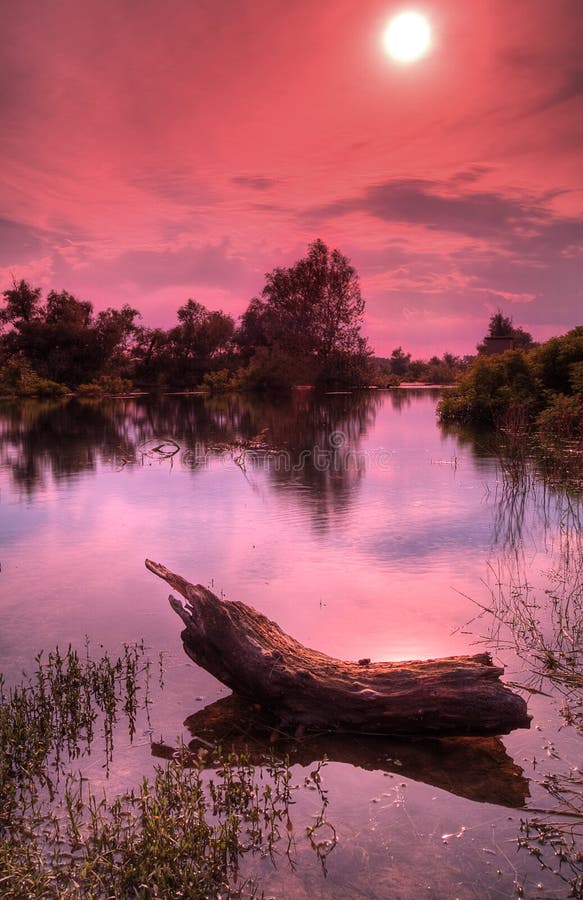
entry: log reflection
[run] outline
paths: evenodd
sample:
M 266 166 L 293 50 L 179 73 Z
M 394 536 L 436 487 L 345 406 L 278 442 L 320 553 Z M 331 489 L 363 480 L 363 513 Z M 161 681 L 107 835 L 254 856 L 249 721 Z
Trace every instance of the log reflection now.
M 308 734 L 299 739 L 274 730 L 273 722 L 263 716 L 254 706 L 234 694 L 212 704 L 189 717 L 185 723 L 192 736 L 185 759 L 187 763 L 212 767 L 217 761 L 218 748 L 225 752 L 246 753 L 252 764 L 259 765 L 271 754 L 289 758 L 290 763 L 306 767 L 326 757 L 329 761 L 346 763 L 365 770 L 389 772 L 431 785 L 470 800 L 518 808 L 524 807 L 529 795 L 529 784 L 521 768 L 509 757 L 500 738 L 442 738 L 411 741 L 364 735 Z M 153 755 L 169 758 L 175 754 L 174 749 L 164 744 L 153 744 Z

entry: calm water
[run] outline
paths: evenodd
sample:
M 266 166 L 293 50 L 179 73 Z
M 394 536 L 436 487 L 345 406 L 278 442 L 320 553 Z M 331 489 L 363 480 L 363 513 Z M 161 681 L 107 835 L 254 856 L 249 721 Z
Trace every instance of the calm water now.
M 166 586 L 143 568 L 146 556 L 232 599 L 242 600 L 265 613 L 303 643 L 342 658 L 401 659 L 450 655 L 487 648 L 507 667 L 505 680 L 526 683 L 531 663 L 488 639 L 493 621 L 475 603 L 488 604 L 497 587 L 530 584 L 539 604 L 541 628 L 550 628 L 544 601 L 560 570 L 568 581 L 580 556 L 577 503 L 530 482 L 522 492 L 509 492 L 496 460 L 485 444 L 442 433 L 435 421 L 436 395 L 426 390 L 314 397 L 300 392 L 288 401 L 173 396 L 102 402 L 31 403 L 0 407 L 0 668 L 12 678 L 30 665 L 39 649 L 90 642 L 117 652 L 122 643 L 143 639 L 154 661 L 162 651 L 167 665 L 166 686 L 152 710 L 152 733 L 170 741 L 189 734 L 182 724 L 187 717 L 228 693 L 219 683 L 187 661 L 180 648 L 180 623 L 168 607 Z M 551 808 L 555 802 L 541 783 L 547 773 L 564 772 L 582 762 L 580 735 L 559 712 L 565 700 L 546 685 L 546 695 L 528 695 L 533 726 L 497 741 L 458 742 L 455 746 L 357 742 L 306 749 L 303 767 L 325 751 L 330 760 L 323 774 L 329 801 L 327 816 L 337 829 L 339 844 L 328 856 L 326 874 L 307 841 L 298 841 L 297 870 L 256 863 L 266 894 L 281 897 L 513 897 L 520 883 L 526 896 L 557 897 L 568 895 L 559 877 L 540 872 L 536 861 L 515 844 L 527 807 Z M 112 782 L 126 786 L 152 766 L 146 730 L 134 745 L 122 745 Z M 318 802 L 306 791 L 298 793 L 297 821 L 309 820 Z M 262 434 L 269 449 L 243 453 L 227 446 Z

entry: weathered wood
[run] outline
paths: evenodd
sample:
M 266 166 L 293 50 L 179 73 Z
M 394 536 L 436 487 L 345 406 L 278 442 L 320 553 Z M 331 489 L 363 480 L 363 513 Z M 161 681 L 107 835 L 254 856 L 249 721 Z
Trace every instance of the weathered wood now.
M 274 717 L 257 710 L 257 705 L 233 694 L 209 705 L 188 717 L 184 724 L 193 737 L 187 748 L 153 742 L 151 751 L 156 757 L 180 759 L 184 765 L 211 768 L 220 766 L 225 752 L 244 758 L 254 765 L 261 765 L 274 756 L 305 767 L 325 758 L 331 762 L 346 763 L 368 771 L 381 771 L 423 782 L 476 802 L 484 802 L 517 808 L 524 806 L 529 795 L 529 785 L 522 769 L 508 755 L 499 737 L 461 737 L 402 739 L 381 735 L 342 734 L 326 732 L 306 733 L 300 741 L 274 728 Z
M 146 566 L 185 598 L 186 606 L 173 596 L 169 598 L 171 606 L 186 626 L 181 635 L 186 654 L 232 690 L 275 714 L 283 727 L 392 735 L 498 735 L 531 725 L 525 701 L 499 681 L 504 668 L 494 666 L 488 653 L 431 660 L 398 662 L 345 662 L 305 647 L 262 614 L 242 603 L 223 600 L 201 585 L 194 585 L 159 564 L 146 560 Z

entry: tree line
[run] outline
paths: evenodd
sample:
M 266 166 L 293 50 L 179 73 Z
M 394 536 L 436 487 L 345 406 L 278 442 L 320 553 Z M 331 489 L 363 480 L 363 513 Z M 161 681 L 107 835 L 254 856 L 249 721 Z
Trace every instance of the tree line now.
M 166 329 L 142 324 L 140 311 L 128 305 L 95 312 L 91 303 L 68 292 L 51 290 L 44 299 L 41 289 L 22 279 L 3 292 L 0 310 L 0 395 L 55 395 L 72 391 L 89 394 L 120 393 L 131 389 L 190 390 L 203 386 L 214 392 L 237 388 L 253 390 L 282 390 L 301 383 L 326 389 L 365 386 L 393 387 L 404 381 L 449 384 L 459 379 L 471 366 L 474 356 L 459 357 L 449 353 L 427 360 L 415 359 L 399 346 L 387 357 L 375 357 L 362 331 L 365 306 L 357 272 L 345 255 L 318 239 L 309 245 L 307 254 L 289 267 L 278 267 L 266 274 L 261 294 L 252 298 L 238 322 L 222 311 L 212 311 L 192 298 L 178 309 L 175 324 Z M 506 338 L 524 351 L 532 346 L 532 337 L 499 310 L 490 320 L 489 332 L 477 348 L 480 353 L 487 352 L 488 340 Z
M 279 267 L 268 273 L 262 293 L 250 302 L 239 323 L 223 311 L 212 311 L 192 298 L 177 310 L 177 323 L 167 329 L 144 326 L 139 311 L 129 305 L 95 312 L 91 303 L 64 291 L 51 291 L 43 300 L 41 289 L 22 279 L 3 292 L 3 305 L 0 311 L 0 365 L 4 387 L 27 382 L 39 392 L 57 392 L 58 384 L 74 390 L 111 383 L 117 378 L 143 388 L 193 389 L 206 382 L 210 387 L 236 385 L 248 388 L 284 388 L 302 382 L 324 387 L 367 384 L 372 370 L 372 351 L 361 332 L 364 308 L 357 272 L 344 255 L 318 239 L 309 246 L 307 255 L 289 267 Z

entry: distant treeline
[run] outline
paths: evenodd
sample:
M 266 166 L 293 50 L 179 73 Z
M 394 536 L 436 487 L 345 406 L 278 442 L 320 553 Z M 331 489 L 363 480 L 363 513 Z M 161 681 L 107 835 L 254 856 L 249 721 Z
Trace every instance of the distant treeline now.
M 432 356 L 429 360 L 413 359 L 411 353 L 407 353 L 399 346 L 393 350 L 390 357 L 375 357 L 376 370 L 374 374 L 374 383 L 380 386 L 395 386 L 401 383 L 426 383 L 436 385 L 442 385 L 453 384 L 456 380 L 469 366 L 475 356 L 468 356 L 460 357 L 447 352 L 442 357 Z
M 95 312 L 91 303 L 64 291 L 51 290 L 44 299 L 41 290 L 22 279 L 3 292 L 3 304 L 0 308 L 0 395 L 62 395 L 70 390 L 84 394 L 122 393 L 131 389 L 186 390 L 205 387 L 213 391 L 234 389 L 281 390 L 296 384 L 310 384 L 324 388 L 370 385 L 390 386 L 404 379 L 442 383 L 452 381 L 463 367 L 463 361 L 448 354 L 427 363 L 415 360 L 398 348 L 388 360 L 376 359 L 361 332 L 364 306 L 357 273 L 344 255 L 318 240 L 310 245 L 306 256 L 291 266 L 268 272 L 261 296 L 253 298 L 238 323 L 223 311 L 211 311 L 191 298 L 177 310 L 177 323 L 168 329 L 143 326 L 139 311 L 127 305 Z

